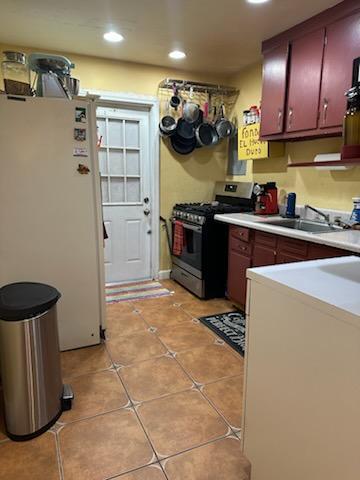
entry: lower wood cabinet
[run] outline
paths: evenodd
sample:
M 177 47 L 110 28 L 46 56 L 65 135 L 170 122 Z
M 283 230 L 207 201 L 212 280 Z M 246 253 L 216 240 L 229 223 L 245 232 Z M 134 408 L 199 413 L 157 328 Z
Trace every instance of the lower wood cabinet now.
M 295 262 L 304 261 L 304 258 L 296 255 L 292 253 L 281 252 L 277 254 L 276 259 L 276 264 L 280 264 L 291 263 Z
M 262 245 L 256 244 L 255 243 L 253 250 L 253 257 L 252 266 L 255 267 L 271 265 L 274 265 L 276 262 L 276 252 L 274 248 Z
M 235 251 L 229 251 L 228 274 L 228 278 L 227 293 L 228 297 L 237 303 L 245 306 L 246 298 L 246 270 L 251 267 L 251 258 L 246 256 L 242 255 Z
M 247 268 L 281 264 L 326 258 L 331 258 L 352 254 L 347 251 L 327 246 L 291 238 L 231 225 L 229 239 L 228 269 L 227 288 L 227 297 L 237 304 L 244 306 L 246 302 L 246 291 L 247 287 L 246 272 Z

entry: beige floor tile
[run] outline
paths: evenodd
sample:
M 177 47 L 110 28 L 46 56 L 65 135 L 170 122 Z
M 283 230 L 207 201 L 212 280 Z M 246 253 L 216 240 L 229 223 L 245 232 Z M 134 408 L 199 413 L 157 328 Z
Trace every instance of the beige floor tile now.
M 166 349 L 158 339 L 156 335 L 147 331 L 142 332 L 131 335 L 111 338 L 106 342 L 108 350 L 114 362 L 120 365 L 129 365 L 136 362 L 146 360 L 166 353 Z
M 199 323 L 194 323 L 191 319 L 187 322 L 183 322 L 176 326 L 170 326 L 165 328 L 161 328 L 157 333 L 162 342 L 167 346 L 170 351 L 175 352 L 180 352 L 198 347 L 204 345 L 209 345 L 214 343 L 215 337 L 211 332 Z
M 125 474 L 119 477 L 115 477 L 115 479 L 122 480 L 166 480 L 166 478 L 162 471 L 161 467 L 157 464 L 148 467 L 142 468 L 131 473 Z
M 70 383 L 74 392 L 74 399 L 72 409 L 62 414 L 59 421 L 62 422 L 69 422 L 111 411 L 128 405 L 129 400 L 125 391 L 116 372 L 112 370 L 73 378 Z
M 134 412 L 127 410 L 121 410 L 66 425 L 59 433 L 61 454 L 63 462 L 65 480 L 102 480 L 147 465 L 154 460 L 153 452 Z
M 161 458 L 172 455 L 212 440 L 228 433 L 228 427 L 222 419 L 197 390 L 190 390 L 185 392 L 179 393 L 159 399 L 144 403 L 138 407 L 138 412 L 145 428 L 153 444 L 155 449 Z
M 242 454 L 240 445 L 240 441 L 232 438 L 228 438 L 219 440 L 184 453 L 164 461 L 165 471 L 169 480 L 183 480 L 187 479 L 196 480 L 250 480 L 250 464 Z
M 174 292 L 173 297 L 174 303 L 181 303 L 188 302 L 194 299 L 194 295 L 177 283 L 172 280 L 165 280 L 161 282 L 161 283 L 172 292 Z
M 243 408 L 243 385 L 244 379 L 243 374 L 239 376 L 226 379 L 205 386 L 203 392 L 208 399 L 214 404 L 217 409 L 225 418 L 232 427 L 240 429 L 242 420 Z
M 119 336 L 129 335 L 135 333 L 148 329 L 148 325 L 144 322 L 140 314 L 133 312 L 129 313 L 125 313 L 114 315 L 107 317 L 106 324 L 106 337 L 111 338 Z
M 51 433 L 46 433 L 32 440 L 24 442 L 16 442 L 8 441 L 0 444 L 0 480 L 59 480 L 59 473 L 56 450 L 55 435 Z
M 64 352 L 61 353 L 61 361 L 63 377 L 67 378 L 95 372 L 109 368 L 111 365 L 111 360 L 103 344 Z
M 172 295 L 156 298 L 151 298 L 133 301 L 132 303 L 134 307 L 135 308 L 140 311 L 144 311 L 148 309 L 152 309 L 157 308 L 161 309 L 174 304 L 174 301 Z
M 197 348 L 177 354 L 177 358 L 184 368 L 196 382 L 201 384 L 210 383 L 226 377 L 234 376 L 243 374 L 244 364 L 243 358 L 235 352 L 234 353 L 224 346 L 216 344 Z
M 234 311 L 235 309 L 231 302 L 230 302 L 225 299 L 218 299 L 204 300 L 196 299 L 191 301 L 183 303 L 182 308 L 193 316 L 197 318 L 214 314 L 227 312 Z
M 144 310 L 141 315 L 148 325 L 152 326 L 158 329 L 165 328 L 168 326 L 176 325 L 182 323 L 182 322 L 191 320 L 192 317 L 181 308 L 177 306 L 172 305 L 159 310 L 158 308 L 148 309 Z
M 193 384 L 175 360 L 167 356 L 163 356 L 158 358 L 139 363 L 120 369 L 120 374 L 125 384 L 131 398 L 135 401 L 140 402 L 160 397 L 164 395 L 181 391 L 190 388 Z
M 129 302 L 118 302 L 116 303 L 107 303 L 106 306 L 106 314 L 107 318 L 113 317 L 117 317 L 120 315 L 131 313 L 133 312 L 135 308 L 133 303 Z

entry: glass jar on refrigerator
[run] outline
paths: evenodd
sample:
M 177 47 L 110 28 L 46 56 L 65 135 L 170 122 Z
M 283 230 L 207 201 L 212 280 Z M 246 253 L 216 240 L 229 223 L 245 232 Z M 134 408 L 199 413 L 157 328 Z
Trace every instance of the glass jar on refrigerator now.
M 26 56 L 23 52 L 9 51 L 4 51 L 3 54 L 4 58 L 2 62 L 2 76 L 3 74 L 5 92 L 9 94 L 31 96 L 30 79 L 30 73 L 27 64 Z

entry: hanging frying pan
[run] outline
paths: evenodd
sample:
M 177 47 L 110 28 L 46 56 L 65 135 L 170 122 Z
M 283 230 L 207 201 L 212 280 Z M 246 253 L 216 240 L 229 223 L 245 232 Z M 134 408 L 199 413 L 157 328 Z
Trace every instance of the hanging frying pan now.
M 218 134 L 220 138 L 223 138 L 228 137 L 232 134 L 233 130 L 233 127 L 231 122 L 225 117 L 225 113 L 224 104 L 222 103 L 220 107 L 220 116 L 216 123 L 215 127 Z
M 183 155 L 187 155 L 193 152 L 196 147 L 197 142 L 195 136 L 194 138 L 189 140 L 185 140 L 180 137 L 176 134 L 170 138 L 170 139 L 172 147 L 176 153 Z
M 170 103 L 171 107 L 177 110 L 181 103 L 181 99 L 179 95 L 178 90 L 175 83 L 173 85 L 173 95 L 170 99 Z
M 206 102 L 204 106 L 204 110 L 203 115 L 205 121 L 200 122 L 195 130 L 195 134 L 197 141 L 198 145 L 202 146 L 202 147 L 214 145 L 219 142 L 219 137 L 215 128 L 208 120 L 209 104 Z
M 194 124 L 187 122 L 184 118 L 180 118 L 177 123 L 176 130 L 176 135 L 182 138 L 182 139 L 189 140 L 195 139 L 195 129 Z
M 189 123 L 194 123 L 198 121 L 199 117 L 200 108 L 198 104 L 196 104 L 193 100 L 193 87 L 191 87 L 190 90 L 189 96 L 189 100 L 184 103 L 183 110 L 183 118 Z

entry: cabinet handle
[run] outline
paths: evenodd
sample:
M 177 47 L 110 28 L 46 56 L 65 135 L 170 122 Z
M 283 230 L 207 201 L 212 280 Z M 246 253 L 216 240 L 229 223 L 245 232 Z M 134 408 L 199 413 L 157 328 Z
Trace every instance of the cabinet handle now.
M 289 108 L 288 121 L 288 128 L 290 129 L 292 128 L 293 112 L 293 108 L 291 107 Z
M 328 99 L 324 98 L 323 103 L 323 124 L 326 124 L 327 120 L 327 115 L 329 102 Z
M 279 109 L 278 114 L 278 130 L 281 131 L 282 131 L 282 116 L 283 114 L 282 109 Z

